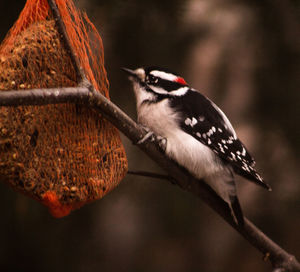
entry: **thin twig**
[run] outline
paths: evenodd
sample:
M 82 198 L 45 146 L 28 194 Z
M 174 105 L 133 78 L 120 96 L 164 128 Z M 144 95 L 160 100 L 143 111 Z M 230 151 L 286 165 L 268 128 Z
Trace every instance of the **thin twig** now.
M 161 179 L 169 181 L 173 184 L 176 184 L 176 180 L 171 177 L 168 175 L 159 174 L 151 172 L 143 171 L 134 171 L 128 170 L 127 173 L 128 174 L 140 176 L 153 178 L 157 179 Z

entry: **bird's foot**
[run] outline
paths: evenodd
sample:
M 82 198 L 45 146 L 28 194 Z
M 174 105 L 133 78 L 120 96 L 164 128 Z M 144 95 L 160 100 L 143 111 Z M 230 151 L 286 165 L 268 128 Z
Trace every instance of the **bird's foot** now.
M 139 145 L 144 143 L 145 141 L 150 140 L 151 142 L 156 141 L 158 142 L 160 148 L 165 152 L 166 150 L 167 143 L 167 139 L 161 136 L 159 136 L 155 135 L 153 131 L 152 131 L 147 127 L 143 126 L 143 128 L 148 132 L 139 140 L 138 140 L 136 144 Z
M 137 143 L 137 145 L 139 145 L 143 143 L 149 139 L 150 139 L 150 140 L 152 143 L 155 139 L 155 134 L 151 131 L 149 130 Z

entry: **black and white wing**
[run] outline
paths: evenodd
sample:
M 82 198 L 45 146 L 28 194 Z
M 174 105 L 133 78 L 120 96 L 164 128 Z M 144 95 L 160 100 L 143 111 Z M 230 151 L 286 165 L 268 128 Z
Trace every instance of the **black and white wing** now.
M 231 124 L 223 112 L 210 100 L 195 90 L 190 89 L 184 96 L 175 96 L 170 99 L 170 106 L 173 107 L 176 112 L 180 114 L 180 125 L 183 130 L 194 137 L 202 143 L 212 149 L 218 156 L 231 165 L 236 173 L 245 177 L 250 180 L 254 181 L 265 188 L 270 189 L 268 185 L 264 183 L 262 177 L 258 174 L 254 168 L 255 162 L 253 158 L 242 143 L 237 137 L 235 132 Z

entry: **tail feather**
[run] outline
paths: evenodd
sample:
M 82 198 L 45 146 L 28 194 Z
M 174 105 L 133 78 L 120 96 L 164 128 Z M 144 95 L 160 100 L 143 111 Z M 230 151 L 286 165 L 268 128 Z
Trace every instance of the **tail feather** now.
M 243 171 L 239 168 L 237 167 L 233 167 L 235 173 L 247 179 L 252 182 L 253 182 L 258 185 L 268 190 L 268 191 L 272 191 L 272 190 L 269 184 L 267 184 L 259 174 L 254 170 L 250 173 L 245 171 Z
M 242 226 L 244 225 L 244 219 L 242 211 L 237 195 L 236 187 L 232 170 L 228 168 L 223 171 L 215 174 L 205 179 L 206 183 L 227 203 L 230 209 L 232 217 L 237 225 Z
M 231 212 L 233 218 L 236 224 L 242 227 L 243 225 L 244 227 L 244 218 L 242 210 L 238 199 L 237 196 L 231 196 L 229 205 Z

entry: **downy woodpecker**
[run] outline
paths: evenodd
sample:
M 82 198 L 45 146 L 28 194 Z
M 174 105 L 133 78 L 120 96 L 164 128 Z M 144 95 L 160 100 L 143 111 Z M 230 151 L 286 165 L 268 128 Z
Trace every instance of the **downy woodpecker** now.
M 271 190 L 254 168 L 255 162 L 243 144 L 238 138 L 229 120 L 219 107 L 195 89 L 189 87 L 183 78 L 167 70 L 155 67 L 132 69 L 122 68 L 129 74 L 129 78 L 132 82 L 136 100 L 138 122 L 152 131 L 157 135 L 166 139 L 165 154 L 189 171 L 195 177 L 203 180 L 228 204 L 235 222 L 243 226 L 243 216 L 237 196 L 236 188 L 233 173 L 234 172 L 258 184 L 267 189 Z

